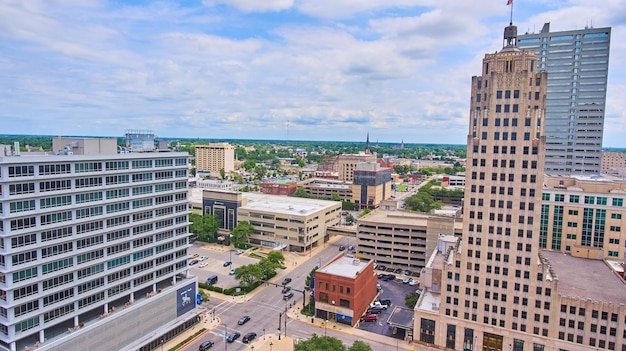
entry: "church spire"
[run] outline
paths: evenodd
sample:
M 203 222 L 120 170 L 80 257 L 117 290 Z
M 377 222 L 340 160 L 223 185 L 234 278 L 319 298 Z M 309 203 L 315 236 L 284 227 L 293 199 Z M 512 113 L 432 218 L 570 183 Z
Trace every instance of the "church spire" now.
M 367 132 L 367 136 L 366 140 L 365 151 L 366 154 L 370 154 L 371 153 L 370 149 L 369 132 Z

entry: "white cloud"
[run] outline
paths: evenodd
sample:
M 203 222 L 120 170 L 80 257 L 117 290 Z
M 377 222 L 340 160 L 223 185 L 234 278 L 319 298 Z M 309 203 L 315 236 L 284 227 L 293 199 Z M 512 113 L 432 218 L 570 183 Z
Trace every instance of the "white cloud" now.
M 202 3 L 206 6 L 211 7 L 222 4 L 234 7 L 245 12 L 271 12 L 285 10 L 291 8 L 293 5 L 293 0 L 202 0 Z

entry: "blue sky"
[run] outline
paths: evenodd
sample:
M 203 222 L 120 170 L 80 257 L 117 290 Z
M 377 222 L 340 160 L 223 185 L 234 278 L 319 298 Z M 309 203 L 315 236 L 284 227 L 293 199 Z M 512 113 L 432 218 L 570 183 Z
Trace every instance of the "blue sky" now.
M 90 135 L 121 136 L 126 129 L 154 130 L 161 137 L 363 141 L 368 131 L 372 141 L 391 142 L 465 144 L 466 140 L 471 76 L 479 74 L 484 53 L 501 50 L 503 28 L 508 24 L 510 8 L 504 0 L 193 0 L 181 1 L 29 0 L 0 0 L 0 134 Z M 595 0 L 514 0 L 514 21 L 520 33 L 539 31 L 545 22 L 550 22 L 552 31 L 579 29 L 587 25 L 613 28 L 604 140 L 604 147 L 626 147 L 626 42 L 626 0 L 606 0 L 600 4 Z

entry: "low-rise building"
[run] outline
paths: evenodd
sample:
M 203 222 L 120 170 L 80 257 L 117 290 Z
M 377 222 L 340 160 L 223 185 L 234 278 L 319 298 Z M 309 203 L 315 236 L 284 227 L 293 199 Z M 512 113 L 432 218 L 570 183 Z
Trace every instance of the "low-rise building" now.
M 358 255 L 361 259 L 374 261 L 388 268 L 400 268 L 404 270 L 420 271 L 424 267 L 429 256 L 437 246 L 440 234 L 446 234 L 460 236 L 462 232 L 462 223 L 460 219 L 453 216 L 443 216 L 405 211 L 388 211 L 379 209 L 358 220 L 357 235 Z
M 265 194 L 275 195 L 290 196 L 294 194 L 298 186 L 298 182 L 288 179 L 276 179 L 274 180 L 264 181 L 261 185 L 261 192 Z
M 313 291 L 315 302 L 315 316 L 329 321 L 346 324 L 354 326 L 368 309 L 369 305 L 374 299 L 377 293 L 377 278 L 374 272 L 373 262 L 364 262 L 356 258 L 346 256 L 342 253 L 336 257 L 329 263 L 319 268 L 315 273 L 313 284 Z

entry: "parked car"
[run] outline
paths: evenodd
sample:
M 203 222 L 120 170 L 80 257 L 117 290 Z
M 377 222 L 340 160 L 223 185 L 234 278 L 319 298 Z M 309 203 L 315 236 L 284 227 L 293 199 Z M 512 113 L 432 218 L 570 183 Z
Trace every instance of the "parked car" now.
M 282 281 L 281 285 L 285 285 L 289 284 L 292 280 L 291 278 L 287 277 Z
M 237 269 L 233 268 L 229 271 L 229 275 L 235 275 L 236 271 L 236 270 Z
M 416 280 L 413 280 L 409 282 L 409 285 L 412 286 L 418 285 L 418 287 L 420 282 Z
M 377 275 L 378 279 L 384 279 L 386 276 L 386 274 L 384 273 L 380 273 Z
M 369 307 L 367 311 L 368 314 L 378 314 L 382 313 L 385 309 L 381 307 Z
M 209 257 L 202 255 L 204 256 L 200 256 L 199 259 L 201 261 L 203 261 Z
M 240 255 L 244 252 L 241 250 L 236 250 L 235 254 L 236 252 L 236 255 Z
M 214 342 L 210 340 L 202 343 L 199 347 L 199 351 L 205 351 L 211 348 L 214 344 Z
M 196 252 L 195 254 L 192 255 L 191 258 L 195 258 L 199 256 Z
M 246 316 L 242 316 L 238 321 L 238 325 L 242 325 L 249 321 L 251 318 L 250 316 L 244 315 Z
M 207 266 L 208 264 L 206 262 L 202 262 L 199 264 L 199 268 L 203 268 Z
M 373 322 L 377 321 L 378 317 L 377 314 L 369 313 L 360 318 L 360 321 L 365 322 Z
M 282 289 L 282 293 L 284 294 L 290 291 L 291 291 L 292 288 L 290 286 L 286 286 Z
M 391 306 L 392 304 L 391 300 L 388 298 L 379 298 L 379 300 L 378 300 L 382 306 L 383 305 Z
M 378 269 L 382 271 L 385 271 L 386 270 L 386 266 L 382 265 L 378 266 Z
M 243 343 L 248 343 L 253 340 L 257 337 L 257 334 L 253 332 L 248 332 L 250 333 L 245 334 L 243 338 L 242 339 Z
M 193 265 L 197 264 L 199 261 L 194 259 L 195 260 L 190 261 L 189 264 L 190 266 Z
M 397 279 L 395 278 L 397 277 L 393 274 L 386 274 L 384 278 L 382 279 L 385 281 L 389 281 Z
M 240 333 L 235 331 L 228 335 L 227 340 L 228 343 L 232 343 L 233 342 L 241 336 L 241 334 Z
M 402 269 L 400 268 L 396 268 L 398 269 L 395 269 L 394 273 L 396 274 L 400 274 L 402 273 Z
M 379 284 L 377 284 L 377 291 L 381 291 L 382 289 L 381 285 Z
M 289 292 L 283 294 L 283 300 L 287 300 L 291 299 L 294 295 L 293 291 L 289 291 Z
M 404 279 L 403 279 L 402 283 L 405 284 L 407 284 L 411 282 L 412 280 L 413 282 L 413 279 L 409 277 L 408 277 Z
M 387 304 L 384 304 L 379 301 L 376 301 L 369 306 L 371 307 L 379 307 L 385 309 L 389 308 Z
M 227 267 L 231 265 L 232 263 L 231 261 L 227 261 L 222 265 L 225 267 Z
M 404 273 L 405 275 L 409 276 L 413 273 L 409 270 L 405 270 Z
M 342 245 L 340 246 L 339 247 L 339 251 L 343 251 L 347 248 L 346 247 Z

